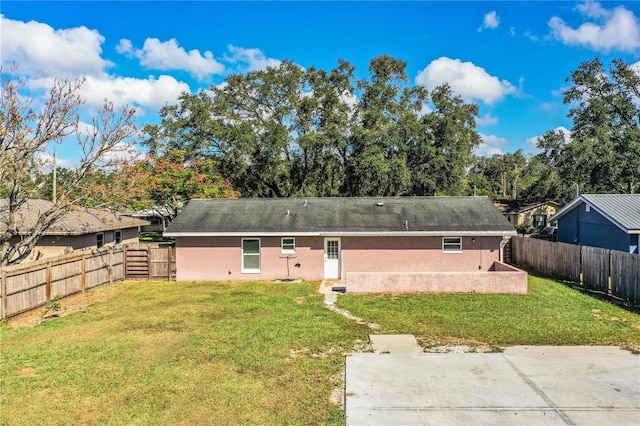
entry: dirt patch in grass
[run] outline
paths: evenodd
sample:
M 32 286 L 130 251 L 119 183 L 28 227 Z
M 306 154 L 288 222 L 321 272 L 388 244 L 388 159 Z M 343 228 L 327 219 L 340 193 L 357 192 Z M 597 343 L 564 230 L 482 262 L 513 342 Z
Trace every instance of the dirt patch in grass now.
M 447 337 L 434 339 L 433 337 L 426 335 L 418 335 L 416 339 L 425 352 L 434 353 L 466 353 L 470 352 L 479 353 L 485 353 L 502 352 L 502 348 L 471 339 L 457 338 L 449 336 Z
M 32 377 L 35 373 L 35 369 L 28 367 L 24 368 L 18 373 L 18 376 L 23 377 Z
M 7 324 L 13 328 L 32 327 L 55 318 L 69 315 L 81 311 L 85 310 L 88 306 L 111 299 L 118 294 L 117 286 L 123 284 L 117 284 L 104 286 L 87 292 L 83 294 L 81 293 L 64 298 L 59 301 L 61 309 L 57 311 L 52 311 L 43 316 L 44 307 L 39 308 L 8 319 Z

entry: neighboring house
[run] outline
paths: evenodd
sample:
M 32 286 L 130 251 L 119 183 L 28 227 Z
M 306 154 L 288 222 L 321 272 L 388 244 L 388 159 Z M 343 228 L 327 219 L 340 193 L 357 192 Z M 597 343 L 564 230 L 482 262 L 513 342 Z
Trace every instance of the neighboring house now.
M 107 210 L 77 207 L 67 213 L 55 222 L 43 235 L 26 261 L 55 256 L 71 252 L 75 250 L 98 248 L 109 245 L 128 244 L 138 242 L 139 227 L 147 225 L 149 222 L 129 217 L 117 215 Z M 51 201 L 41 200 L 28 200 L 17 213 L 19 218 L 18 233 L 25 236 L 33 227 L 40 214 L 49 209 L 52 205 Z M 0 200 L 0 231 L 6 230 L 7 200 Z M 19 240 L 22 236 L 17 236 L 15 241 Z
M 568 243 L 598 247 L 638 254 L 638 236 L 640 232 L 640 194 L 582 194 L 573 200 L 557 212 L 550 220 L 558 222 L 558 241 Z
M 125 215 L 150 222 L 149 224 L 141 227 L 141 233 L 162 233 L 166 228 L 170 221 L 170 215 L 167 209 L 163 208 L 152 208 L 129 213 Z
M 187 204 L 169 226 L 163 235 L 176 238 L 177 276 L 178 281 L 231 280 L 264 280 L 300 278 L 310 280 L 332 279 L 344 281 L 347 292 L 388 291 L 437 291 L 526 292 L 526 274 L 501 263 L 502 248 L 506 239 L 515 234 L 515 230 L 486 197 L 363 197 L 348 198 L 194 199 Z
M 494 200 L 494 204 L 513 226 L 517 226 L 522 225 L 540 229 L 545 227 L 550 223 L 549 218 L 555 214 L 560 205 L 552 201 L 538 202 L 533 203 L 522 200 L 511 200 L 500 199 Z

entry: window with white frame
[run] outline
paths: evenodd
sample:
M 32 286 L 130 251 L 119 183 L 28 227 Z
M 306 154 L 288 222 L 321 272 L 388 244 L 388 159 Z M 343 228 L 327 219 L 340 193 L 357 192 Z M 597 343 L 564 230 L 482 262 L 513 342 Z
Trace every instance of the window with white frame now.
M 242 239 L 242 273 L 260 273 L 260 239 Z
M 287 237 L 289 238 L 282 238 L 281 241 L 281 253 L 284 254 L 295 254 L 295 238 L 291 238 Z
M 113 231 L 113 244 L 116 245 L 121 244 L 122 240 L 122 231 L 120 230 L 117 230 Z
M 104 246 L 104 234 L 102 233 L 97 233 L 96 236 L 96 240 L 97 248 L 100 248 Z
M 443 252 L 447 252 L 456 253 L 462 252 L 462 237 L 442 237 L 442 248 Z

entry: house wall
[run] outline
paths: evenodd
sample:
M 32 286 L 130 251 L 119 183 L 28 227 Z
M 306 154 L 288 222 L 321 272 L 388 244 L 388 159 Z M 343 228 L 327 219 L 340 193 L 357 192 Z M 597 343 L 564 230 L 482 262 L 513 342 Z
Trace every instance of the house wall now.
M 556 213 L 556 207 L 552 205 L 544 204 L 537 207 L 518 214 L 517 216 L 516 223 L 512 222 L 514 226 L 522 224 L 533 226 L 534 224 L 534 215 L 546 215 L 547 219 Z M 545 225 L 549 224 L 547 222 Z
M 76 236 L 50 236 L 46 235 L 41 238 L 32 252 L 26 260 L 29 261 L 66 254 L 76 250 L 90 249 L 97 248 L 97 233 L 92 233 Z M 122 240 L 121 244 L 130 244 L 138 242 L 138 228 L 134 228 L 122 229 Z M 114 231 L 104 231 L 104 246 L 114 243 Z M 14 239 L 14 243 L 18 241 L 18 239 Z
M 462 253 L 442 252 L 442 237 L 350 237 L 342 239 L 343 266 L 345 271 L 354 272 L 395 272 L 460 271 L 487 271 L 494 261 L 499 261 L 501 237 L 464 237 L 462 241 Z
M 324 239 L 315 237 L 296 237 L 296 253 L 287 260 L 287 255 L 281 254 L 281 237 L 260 237 L 260 273 L 242 273 L 242 260 L 241 237 L 177 237 L 176 242 L 176 264 L 178 281 L 231 280 L 243 280 L 264 279 L 269 280 L 287 278 L 322 279 L 324 271 Z M 289 274 L 287 274 L 287 261 L 289 265 Z
M 494 262 L 489 271 L 473 272 L 346 272 L 346 293 L 369 293 L 373 292 L 380 293 L 421 292 L 440 293 L 447 292 L 504 293 L 527 294 L 527 273 L 511 266 L 498 262 Z
M 177 237 L 176 243 L 177 281 L 276 279 L 289 278 L 316 279 L 324 279 L 324 237 L 296 237 L 296 252 L 293 258 L 289 259 L 289 272 L 287 276 L 287 260 L 285 255 L 281 254 L 281 237 L 260 237 L 261 249 L 261 273 L 242 273 L 242 262 L 241 237 Z M 409 271 L 413 272 L 442 271 L 487 271 L 495 261 L 500 261 L 500 237 L 475 237 L 473 242 L 471 237 L 463 238 L 461 253 L 442 253 L 442 237 L 341 237 L 341 261 L 342 277 L 348 272 L 398 272 Z
M 578 244 L 627 252 L 637 253 L 638 247 L 638 243 L 637 236 L 628 234 L 612 223 L 594 209 L 586 210 L 587 205 L 582 203 L 558 220 L 558 241 L 571 244 Z

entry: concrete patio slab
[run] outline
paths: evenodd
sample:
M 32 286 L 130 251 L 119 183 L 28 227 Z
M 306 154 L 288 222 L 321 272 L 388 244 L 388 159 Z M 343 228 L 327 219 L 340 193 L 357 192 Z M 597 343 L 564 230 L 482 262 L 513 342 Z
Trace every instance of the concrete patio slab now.
M 511 347 L 500 353 L 426 353 L 422 354 L 384 353 L 358 353 L 347 356 L 346 365 L 345 408 L 348 425 L 457 425 L 461 424 L 544 425 L 640 424 L 640 357 L 613 347 Z
M 369 335 L 369 338 L 373 347 L 374 353 L 408 354 L 415 355 L 424 353 L 422 349 L 413 335 Z

